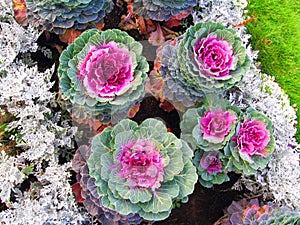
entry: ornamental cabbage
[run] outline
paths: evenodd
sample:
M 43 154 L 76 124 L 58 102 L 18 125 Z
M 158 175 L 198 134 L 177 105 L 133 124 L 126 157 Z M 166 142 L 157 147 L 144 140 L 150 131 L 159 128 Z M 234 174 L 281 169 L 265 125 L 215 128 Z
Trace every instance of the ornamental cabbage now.
M 237 124 L 239 116 L 241 112 L 239 108 L 233 106 L 226 100 L 222 98 L 218 98 L 214 95 L 210 95 L 212 96 L 207 96 L 206 101 L 203 101 L 202 105 L 197 108 L 191 108 L 186 111 L 183 115 L 182 120 L 180 124 L 181 132 L 181 138 L 189 143 L 193 149 L 200 149 L 203 151 L 215 151 L 223 149 L 226 144 L 235 133 L 235 128 Z
M 204 151 L 198 150 L 195 152 L 195 156 L 193 160 L 193 164 L 196 166 L 197 170 L 198 177 L 199 183 L 203 186 L 207 188 L 211 188 L 214 184 L 221 184 L 230 180 L 230 179 L 225 168 L 224 164 L 226 164 L 226 159 L 221 151 Z
M 95 217 L 101 224 L 110 225 L 116 224 L 123 225 L 139 224 L 144 220 L 137 214 L 122 215 L 115 211 L 109 209 L 102 206 L 101 202 L 102 196 L 98 194 L 97 190 L 97 186 L 95 184 L 95 179 L 90 177 L 89 173 L 89 169 L 87 165 L 87 161 L 90 156 L 91 152 L 90 148 L 85 145 L 81 145 L 77 150 L 72 161 L 72 166 L 73 170 L 77 173 L 76 178 L 80 185 L 81 189 L 80 196 L 83 200 L 82 202 L 86 209 L 87 209 L 88 213 Z
M 187 11 L 188 11 L 193 7 L 196 5 L 197 1 L 195 0 L 177 0 L 171 1 L 167 0 L 163 1 L 151 0 L 134 0 L 132 4 L 133 5 L 133 9 L 136 14 L 145 18 L 148 19 L 148 18 L 153 20 L 160 21 L 165 21 L 171 19 L 171 17 L 176 15 L 179 14 L 183 14 Z
M 166 219 L 170 215 L 172 208 L 172 203 L 179 200 L 186 202 L 187 196 L 193 192 L 194 186 L 197 181 L 196 169 L 192 163 L 193 152 L 185 141 L 178 139 L 174 134 L 167 132 L 167 128 L 160 120 L 150 118 L 144 121 L 140 125 L 128 119 L 121 120 L 118 124 L 113 127 L 105 128 L 102 133 L 95 136 L 92 141 L 91 151 L 92 152 L 88 161 L 89 175 L 94 178 L 98 194 L 102 196 L 101 203 L 103 207 L 116 211 L 123 215 L 137 214 L 146 220 L 155 221 Z
M 90 118 L 97 119 L 104 123 L 116 123 L 121 119 L 126 118 L 127 114 L 132 107 L 141 101 L 144 95 L 144 86 L 149 68 L 146 58 L 141 55 L 142 51 L 142 45 L 136 41 L 125 32 L 116 29 L 108 30 L 102 32 L 95 29 L 91 29 L 84 32 L 71 44 L 64 51 L 60 57 L 60 64 L 58 71 L 60 82 L 60 89 L 69 102 L 69 109 L 74 116 L 81 119 Z
M 111 11 L 113 7 L 113 1 L 109 0 L 42 0 L 38 1 L 34 0 L 26 0 L 26 4 L 28 9 L 28 14 L 30 22 L 36 23 L 40 25 L 45 29 L 49 31 L 53 32 L 57 34 L 63 34 L 67 29 L 80 30 L 84 30 L 88 28 L 94 28 L 96 23 L 101 22 L 105 15 Z
M 281 207 L 276 206 L 275 204 L 269 203 L 267 205 L 263 205 L 259 203 L 258 199 L 252 199 L 249 201 L 246 199 L 242 199 L 239 201 L 233 201 L 225 211 L 225 215 L 223 216 L 216 222 L 213 224 L 228 225 L 288 225 L 298 225 L 300 222 L 300 214 L 299 210 L 294 210 L 285 206 Z
M 278 208 L 275 208 L 266 219 L 262 220 L 259 220 L 259 225 L 277 225 L 281 224 L 292 225 L 299 225 L 300 223 L 300 213 L 299 209 L 294 210 L 290 208 L 286 207 L 282 207 Z
M 261 168 L 262 169 L 267 165 L 274 150 L 275 146 L 272 124 L 271 120 L 261 113 L 258 112 L 251 108 L 248 108 L 246 112 L 242 116 L 236 128 L 235 135 L 224 149 L 224 153 L 229 160 L 228 163 L 228 170 L 237 172 L 242 173 L 245 175 L 250 175 L 255 174 L 257 169 Z
M 190 28 L 180 37 L 175 40 L 176 44 L 172 41 L 168 42 L 158 49 L 160 57 L 161 64 L 159 72 L 164 82 L 163 91 L 167 100 L 173 102 L 182 101 L 186 96 L 190 96 L 190 101 L 182 103 L 187 107 L 202 99 L 204 94 L 215 93 L 221 93 L 233 86 L 237 84 L 242 80 L 243 76 L 250 68 L 250 59 L 246 53 L 246 49 L 242 45 L 242 40 L 233 29 L 228 28 L 218 23 L 208 22 L 206 23 L 198 23 Z
M 269 216 L 270 212 L 274 206 L 270 205 L 260 205 L 258 199 L 251 199 L 248 203 L 247 199 L 244 198 L 239 201 L 233 201 L 225 211 L 225 216 L 221 217 L 215 224 L 230 225 L 241 225 L 245 224 L 250 225 L 256 225 L 260 224 L 259 221 L 263 221 L 265 219 Z
M 226 169 L 228 159 L 226 157 L 223 152 L 224 147 L 235 133 L 235 128 L 238 122 L 238 119 L 241 112 L 238 108 L 231 106 L 229 102 L 223 99 L 218 99 L 213 95 L 211 96 L 207 96 L 206 100 L 199 108 L 191 108 L 186 111 L 180 124 L 181 132 L 181 138 L 189 143 L 192 148 L 195 152 L 195 156 L 193 160 L 194 165 L 196 166 L 199 177 L 199 182 L 205 187 L 211 188 L 214 184 L 220 184 L 229 180 Z

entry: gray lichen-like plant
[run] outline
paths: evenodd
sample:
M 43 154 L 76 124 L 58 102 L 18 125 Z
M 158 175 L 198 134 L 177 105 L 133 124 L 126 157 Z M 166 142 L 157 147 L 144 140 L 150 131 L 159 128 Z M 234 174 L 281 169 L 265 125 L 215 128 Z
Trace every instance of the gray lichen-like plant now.
M 121 215 L 116 211 L 103 207 L 102 202 L 101 204 L 102 197 L 97 191 L 97 187 L 95 183 L 95 179 L 89 176 L 89 169 L 87 163 L 87 161 L 91 153 L 89 146 L 82 145 L 77 150 L 72 161 L 72 166 L 73 170 L 77 173 L 77 180 L 80 186 L 80 191 L 79 195 L 83 204 L 87 210 L 91 215 L 96 217 L 99 222 L 106 225 L 115 225 L 113 224 L 124 225 L 139 224 L 144 220 L 137 214 Z
M 249 107 L 246 112 L 242 115 L 240 120 L 236 128 L 235 136 L 231 138 L 230 142 L 226 145 L 224 149 L 224 153 L 228 160 L 227 168 L 229 171 L 233 171 L 247 175 L 251 175 L 255 174 L 257 170 L 265 168 L 270 159 L 271 155 L 275 148 L 275 143 L 273 133 L 273 125 L 270 119 L 261 113 Z
M 112 10 L 113 6 L 113 1 L 109 0 L 43 0 L 39 1 L 35 0 L 25 0 L 28 11 L 29 22 L 40 26 L 44 29 L 53 32 L 57 34 L 63 34 L 67 29 L 82 30 L 95 27 L 95 24 L 101 22 L 104 16 Z
M 101 202 L 104 207 L 117 211 L 124 215 L 137 214 L 146 220 L 155 221 L 166 219 L 171 213 L 173 201 L 178 201 L 187 202 L 187 196 L 193 192 L 194 186 L 197 181 L 196 169 L 192 163 L 193 152 L 185 141 L 178 139 L 174 134 L 167 132 L 167 128 L 160 120 L 150 118 L 144 121 L 140 125 L 128 119 L 122 120 L 112 128 L 112 127 L 105 128 L 101 134 L 96 135 L 93 139 L 91 149 L 92 152 L 88 161 L 89 172 L 91 177 L 95 179 L 95 183 L 97 187 L 98 194 L 103 196 Z
M 184 13 L 182 12 L 188 11 L 193 7 L 196 5 L 197 1 L 195 0 L 178 0 L 172 1 L 168 0 L 164 1 L 150 0 L 134 0 L 132 4 L 133 5 L 133 9 L 136 14 L 141 16 L 147 19 L 149 18 L 153 20 L 161 21 L 165 21 L 170 19 L 173 15 Z
M 183 118 L 180 124 L 181 132 L 181 138 L 189 143 L 195 152 L 195 156 L 193 160 L 194 165 L 196 166 L 199 177 L 199 182 L 204 186 L 209 188 L 213 186 L 213 184 L 220 184 L 229 180 L 225 166 L 228 160 L 224 155 L 223 151 L 224 147 L 235 133 L 235 128 L 238 122 L 238 119 L 241 112 L 238 108 L 231 106 L 229 102 L 217 96 L 212 95 L 207 97 L 201 106 L 197 108 L 193 108 L 189 109 L 184 113 Z
M 141 101 L 144 95 L 144 85 L 149 67 L 145 57 L 141 55 L 142 53 L 142 45 L 136 41 L 125 32 L 116 29 L 108 30 L 101 32 L 95 29 L 91 29 L 84 32 L 71 44 L 67 48 L 60 57 L 60 64 L 58 71 L 60 82 L 60 89 L 68 101 L 69 105 L 69 109 L 74 116 L 81 119 L 90 118 L 94 118 L 99 120 L 104 123 L 110 122 L 115 123 L 121 119 L 126 118 L 128 111 L 136 104 Z
M 181 102 L 186 106 L 192 106 L 197 101 L 201 100 L 204 94 L 211 93 L 220 93 L 237 84 L 241 81 L 244 75 L 250 69 L 250 59 L 246 53 L 246 49 L 242 45 L 242 41 L 234 29 L 228 28 L 218 23 L 208 22 L 206 23 L 198 23 L 187 30 L 182 36 L 171 42 L 166 43 L 163 47 L 159 49 L 161 57 L 161 64 L 159 72 L 164 82 L 163 91 L 166 99 L 172 102 Z M 186 102 L 186 96 L 189 96 L 190 100 Z

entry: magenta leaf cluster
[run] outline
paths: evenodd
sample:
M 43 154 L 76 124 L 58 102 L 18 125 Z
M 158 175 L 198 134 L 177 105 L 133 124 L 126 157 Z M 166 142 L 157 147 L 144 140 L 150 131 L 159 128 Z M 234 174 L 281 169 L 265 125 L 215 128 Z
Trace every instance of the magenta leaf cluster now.
M 112 41 L 108 43 L 96 47 L 92 45 L 87 55 L 84 59 L 80 67 L 79 79 L 80 78 L 84 79 L 84 83 L 88 91 L 97 96 L 105 98 L 111 98 L 117 95 L 120 95 L 124 89 L 134 78 L 132 61 L 128 49 L 118 47 L 116 42 Z
M 230 131 L 230 127 L 231 125 L 236 123 L 237 119 L 237 118 L 236 114 L 233 114 L 229 111 L 222 111 L 222 109 L 214 110 L 210 109 L 210 111 L 205 112 L 204 116 L 200 119 L 200 122 L 201 130 L 203 134 L 203 139 L 209 141 L 207 142 L 216 143 L 222 143 Z
M 159 187 L 161 182 L 163 179 L 164 170 L 163 169 L 163 158 L 154 144 L 147 140 L 139 139 L 135 141 L 131 141 L 122 147 L 122 150 L 118 159 L 122 167 L 119 172 L 121 177 L 125 179 L 129 182 L 131 187 L 149 188 L 154 190 Z
M 233 48 L 229 42 L 221 39 L 215 36 L 208 36 L 210 37 L 205 37 L 197 41 L 195 45 L 195 51 L 200 66 L 200 70 L 205 76 L 212 77 L 224 77 L 229 75 L 230 70 L 234 70 L 234 62 L 235 58 Z

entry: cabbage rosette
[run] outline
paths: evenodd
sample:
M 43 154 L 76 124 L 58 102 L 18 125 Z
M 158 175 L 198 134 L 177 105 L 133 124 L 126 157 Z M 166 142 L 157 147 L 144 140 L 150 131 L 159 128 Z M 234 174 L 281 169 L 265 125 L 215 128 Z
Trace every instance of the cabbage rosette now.
M 143 17 L 147 19 L 150 19 L 158 21 L 165 21 L 178 14 L 182 14 L 187 11 L 188 11 L 193 7 L 196 5 L 197 1 L 195 0 L 177 0 L 171 1 L 167 0 L 163 1 L 157 0 L 134 0 L 132 4 L 133 5 L 133 9 L 136 14 Z
M 265 168 L 270 159 L 273 152 L 275 148 L 275 143 L 273 133 L 273 127 L 272 123 L 270 119 L 264 115 L 249 107 L 246 112 L 242 114 L 242 115 L 236 129 L 235 135 L 231 138 L 230 142 L 225 146 L 224 151 L 225 156 L 228 158 L 228 163 L 227 165 L 228 171 L 232 171 L 244 174 L 245 175 L 251 175 L 255 174 L 257 170 Z
M 180 124 L 181 132 L 181 139 L 185 140 L 194 149 L 195 155 L 193 162 L 197 169 L 197 172 L 199 176 L 199 181 L 202 186 L 209 188 L 216 184 L 221 184 L 229 180 L 225 167 L 228 161 L 223 152 L 224 147 L 235 133 L 235 128 L 238 122 L 238 119 L 241 112 L 237 107 L 232 106 L 229 102 L 224 99 L 219 99 L 214 96 L 209 96 L 201 106 L 197 108 L 190 108 L 183 114 L 183 118 Z
M 185 103 L 188 107 L 194 102 L 201 100 L 204 94 L 215 93 L 220 93 L 239 83 L 242 79 L 244 74 L 250 69 L 250 59 L 246 53 L 246 49 L 242 45 L 242 40 L 233 29 L 228 28 L 218 23 L 208 22 L 206 23 L 198 23 L 187 30 L 181 37 L 176 40 L 176 46 L 170 42 L 163 47 L 162 51 L 160 73 L 164 81 L 163 92 L 168 101 L 175 102 L 185 98 L 181 95 L 190 96 L 191 102 Z
M 207 188 L 211 188 L 214 184 L 219 185 L 230 180 L 229 176 L 227 174 L 225 167 L 227 160 L 223 153 L 220 151 L 206 151 L 198 150 L 196 151 L 195 152 L 195 156 L 193 159 L 193 163 L 196 167 L 197 168 L 198 180 L 201 185 Z
M 145 57 L 141 55 L 142 53 L 142 45 L 136 41 L 125 32 L 115 29 L 103 31 L 92 29 L 84 32 L 71 44 L 67 48 L 60 56 L 60 65 L 58 71 L 60 82 L 60 89 L 68 101 L 69 109 L 74 116 L 81 119 L 90 118 L 97 119 L 104 123 L 112 122 L 113 124 L 126 117 L 129 109 L 141 101 L 144 95 L 144 87 L 149 67 Z
M 199 149 L 203 151 L 217 151 L 223 149 L 224 147 L 235 133 L 235 129 L 238 122 L 240 113 L 241 113 L 240 109 L 236 107 L 231 105 L 227 100 L 221 98 L 217 98 L 217 96 L 211 95 L 206 98 L 198 108 L 191 108 L 186 111 L 183 115 L 182 121 L 180 122 L 181 134 L 181 138 L 190 144 L 193 149 Z
M 33 23 L 39 24 L 45 29 L 49 31 L 53 32 L 57 34 L 62 34 L 68 29 L 80 30 L 84 30 L 88 28 L 94 28 L 96 23 L 101 22 L 105 15 L 110 12 L 113 8 L 113 1 L 107 0 L 42 0 L 37 1 L 35 0 L 25 0 L 28 11 L 29 20 Z
M 96 135 L 93 139 L 91 149 L 92 153 L 88 161 L 88 165 L 91 177 L 95 179 L 95 184 L 97 187 L 98 194 L 102 196 L 101 204 L 108 209 L 114 210 L 123 215 L 137 214 L 146 220 L 153 221 L 164 220 L 169 216 L 172 209 L 172 202 L 180 200 L 183 202 L 187 202 L 187 196 L 193 192 L 194 186 L 197 181 L 196 169 L 192 163 L 193 152 L 185 141 L 178 139 L 174 134 L 170 133 L 162 122 L 156 119 L 145 119 L 140 125 L 126 118 L 113 127 L 105 128 L 101 134 Z

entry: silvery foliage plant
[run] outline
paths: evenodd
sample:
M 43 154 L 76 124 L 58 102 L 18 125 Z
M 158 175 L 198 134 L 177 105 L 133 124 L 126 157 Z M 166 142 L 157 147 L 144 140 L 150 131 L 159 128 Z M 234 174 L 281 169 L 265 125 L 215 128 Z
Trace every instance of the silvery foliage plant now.
M 35 41 L 38 37 L 39 34 L 37 30 L 35 30 L 29 25 L 27 29 L 25 29 L 18 24 L 13 17 L 12 2 L 8 0 L 4 0 L 0 2 L 0 53 L 1 51 L 0 58 L 0 69 L 1 69 L 13 62 L 13 61 L 20 52 L 33 51 L 37 50 L 37 45 Z
M 9 156 L 1 152 L 0 164 L 1 190 L 0 194 L 1 202 L 5 202 L 8 209 L 0 213 L 0 222 L 7 224 L 77 224 L 88 219 L 85 213 L 81 213 L 73 198 L 71 187 L 67 181 L 70 177 L 69 168 L 71 167 L 70 163 L 59 165 L 58 160 L 58 151 L 63 148 L 67 149 L 73 147 L 71 139 L 76 131 L 76 127 L 72 127 L 59 125 L 48 107 L 54 97 L 50 90 L 53 84 L 50 80 L 54 67 L 44 72 L 39 72 L 36 65 L 29 67 L 24 61 L 15 59 L 19 53 L 36 51 L 37 47 L 36 41 L 39 32 L 29 27 L 26 29 L 21 27 L 13 20 L 12 1 L 2 1 L 0 5 L 0 21 L 1 31 L 0 40 L 1 44 L 0 65 L 0 105 L 5 105 L 8 112 L 14 115 L 16 119 L 8 125 L 8 130 L 17 129 L 20 137 L 15 141 L 22 150 L 18 156 Z M 29 190 L 22 192 L 18 189 L 28 174 L 24 171 L 28 170 L 37 180 L 31 183 Z M 10 198 L 13 194 L 16 200 L 11 203 Z M 30 164 L 35 165 L 30 170 Z M 41 166 L 46 163 L 47 167 Z

